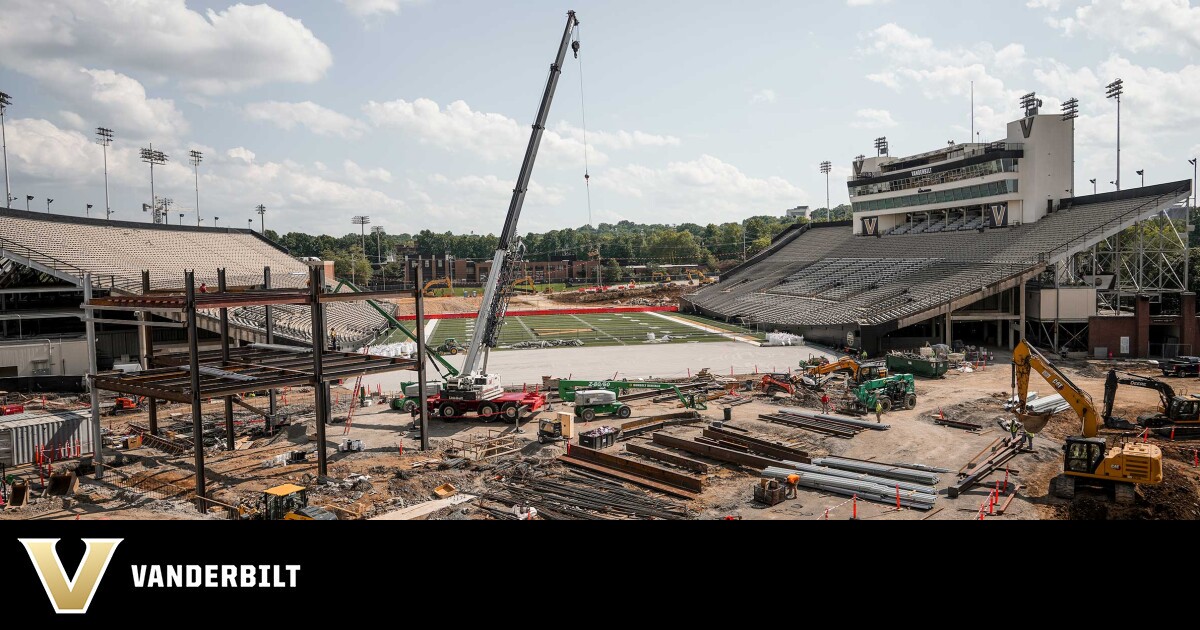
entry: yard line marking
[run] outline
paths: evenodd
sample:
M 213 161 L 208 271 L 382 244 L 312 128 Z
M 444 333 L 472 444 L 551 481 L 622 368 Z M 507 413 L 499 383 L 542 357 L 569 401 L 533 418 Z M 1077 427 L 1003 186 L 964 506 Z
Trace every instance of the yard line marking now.
M 623 341 L 601 329 L 591 325 L 582 319 L 571 313 L 570 317 L 578 321 L 582 324 L 612 339 L 621 345 L 626 345 Z
M 671 317 L 665 314 L 657 312 L 649 312 L 648 314 L 656 316 L 669 321 L 711 333 L 716 333 L 726 338 L 737 341 L 757 346 L 762 346 L 759 342 L 751 339 L 747 336 L 729 332 L 713 327 L 709 327 L 684 319 Z

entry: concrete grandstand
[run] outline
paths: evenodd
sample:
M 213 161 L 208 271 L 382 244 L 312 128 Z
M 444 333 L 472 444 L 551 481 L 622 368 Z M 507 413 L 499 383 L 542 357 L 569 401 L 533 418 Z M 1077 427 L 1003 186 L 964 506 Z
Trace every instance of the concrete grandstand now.
M 1063 199 L 1052 212 L 1035 222 L 996 226 L 947 223 L 910 230 L 855 235 L 850 222 L 799 224 L 776 236 L 768 248 L 722 276 L 721 281 L 684 298 L 682 307 L 702 314 L 765 328 L 792 331 L 831 345 L 861 347 L 872 352 L 930 341 L 940 342 L 967 337 L 1009 347 L 1025 335 L 1028 326 L 1027 289 L 1048 270 L 1065 269 L 1080 273 L 1084 266 L 1074 259 L 1141 221 L 1156 220 L 1190 195 L 1191 183 L 1187 180 L 1111 193 Z M 1089 278 L 1103 277 L 1102 270 L 1092 269 Z M 1084 287 L 1095 298 L 1096 285 Z M 1094 304 L 1089 316 L 1098 316 Z
M 149 271 L 150 291 L 180 289 L 185 269 L 195 269 L 197 282 L 217 288 L 217 268 L 225 268 L 228 287 L 262 287 L 265 267 L 271 269 L 271 287 L 303 287 L 307 281 L 307 264 L 252 230 L 169 225 L 61 216 L 0 208 L 0 327 L 6 344 L 0 366 L 0 377 L 75 376 L 86 372 L 86 351 L 72 347 L 83 343 L 80 302 L 86 276 L 101 294 L 142 294 L 142 271 Z M 381 315 L 359 301 L 327 304 L 327 321 L 338 333 L 346 349 L 365 344 L 388 326 Z M 140 363 L 137 329 L 117 324 L 99 324 L 98 348 L 103 360 Z M 274 312 L 276 342 L 311 342 L 312 334 L 307 308 L 276 306 Z M 266 341 L 263 307 L 230 309 L 232 336 L 244 342 Z M 157 349 L 181 342 L 180 331 L 159 329 L 155 331 Z M 211 333 L 219 330 L 218 313 L 209 311 L 198 324 Z M 58 342 L 57 356 L 54 345 L 43 345 L 46 339 Z

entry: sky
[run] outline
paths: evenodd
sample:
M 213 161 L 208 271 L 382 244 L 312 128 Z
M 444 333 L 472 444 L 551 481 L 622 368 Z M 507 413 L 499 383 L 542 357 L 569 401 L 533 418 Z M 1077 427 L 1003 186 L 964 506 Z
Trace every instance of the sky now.
M 1003 139 L 1007 122 L 1020 118 L 1019 97 L 1036 91 L 1050 114 L 1071 96 L 1081 101 L 1076 130 L 1076 187 L 1080 192 L 1116 179 L 1116 107 L 1104 87 L 1118 77 L 1125 83 L 1121 115 L 1122 182 L 1127 189 L 1143 168 L 1147 184 L 1192 178 L 1188 160 L 1200 151 L 1200 5 L 1184 0 L 826 0 L 763 2 L 576 0 L 571 7 L 541 0 L 314 0 L 231 5 L 227 0 L 1 0 L 0 5 L 0 90 L 13 99 L 4 116 L 13 207 L 46 211 L 75 215 L 104 212 L 104 156 L 93 131 L 103 125 L 115 134 L 106 154 L 113 219 L 149 221 L 141 206 L 151 200 L 149 168 L 137 156 L 151 144 L 169 157 L 154 173 L 155 195 L 174 199 L 169 222 L 197 223 L 196 174 L 187 153 L 198 149 L 199 216 L 205 225 L 259 226 L 254 207 L 263 204 L 267 229 L 341 235 L 356 231 L 350 217 L 364 214 L 391 233 L 431 230 L 495 234 L 502 226 L 549 67 L 563 32 L 568 7 L 579 12 L 580 58 L 567 56 L 519 225 L 520 233 L 619 221 L 708 224 L 826 203 L 822 160 L 834 163 L 828 187 L 832 206 L 848 201 L 845 182 L 854 156 L 871 153 L 875 137 L 887 136 L 893 155 L 918 153 L 971 138 L 970 82 L 974 81 L 974 127 L 983 141 Z

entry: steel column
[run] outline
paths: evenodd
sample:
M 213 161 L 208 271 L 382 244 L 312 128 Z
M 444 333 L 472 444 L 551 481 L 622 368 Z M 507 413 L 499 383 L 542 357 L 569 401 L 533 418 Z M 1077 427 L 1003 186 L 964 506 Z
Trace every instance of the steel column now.
M 223 307 L 219 309 L 222 363 L 223 367 L 230 362 L 229 348 L 229 332 L 228 309 Z M 227 450 L 234 450 L 233 400 L 231 396 L 224 396 L 224 410 L 225 428 L 227 443 Z M 223 267 L 218 272 L 218 291 L 223 294 L 227 291 L 226 278 L 226 271 Z
M 92 281 L 91 274 L 85 274 L 83 279 L 84 285 L 85 324 L 87 337 L 89 364 L 89 376 L 88 380 L 90 392 L 92 432 L 93 436 L 93 458 L 95 469 L 95 479 L 103 479 L 103 461 L 98 389 L 95 382 L 95 377 L 98 371 L 98 365 L 96 353 L 96 340 L 95 325 L 91 318 L 92 310 L 85 307 L 92 298 Z
M 267 304 L 264 308 L 264 323 L 266 335 L 266 343 L 270 344 L 274 343 L 273 326 L 273 307 Z M 277 410 L 277 390 L 272 387 L 269 391 L 269 405 L 268 432 L 273 434 L 273 427 Z M 271 269 L 267 265 L 264 269 L 264 290 L 270 290 L 271 286 Z
M 149 326 L 143 326 L 139 333 L 139 341 L 143 342 L 143 369 L 148 370 L 153 367 L 153 328 Z M 153 397 L 148 397 L 148 431 L 154 435 L 158 435 L 158 418 L 157 399 Z M 147 295 L 150 291 L 150 275 L 148 270 L 142 270 L 142 294 Z M 149 312 L 140 311 L 136 314 L 139 319 L 146 320 L 153 317 Z
M 419 289 L 424 286 L 422 268 L 418 263 L 416 275 L 416 285 L 418 289 L 414 292 L 415 300 L 415 333 L 417 348 L 417 367 L 421 450 L 425 451 L 429 450 L 428 427 L 429 413 L 427 401 L 428 395 L 426 384 L 427 376 L 427 361 L 424 324 L 423 291 Z
M 206 503 L 202 500 L 206 498 L 205 486 L 203 430 L 199 361 L 197 315 L 195 304 L 194 270 L 185 272 L 186 309 L 184 314 L 188 327 L 188 332 L 190 389 L 193 427 L 196 504 L 198 510 L 202 513 L 206 512 Z
M 331 412 L 328 384 L 323 381 L 323 356 L 326 344 L 325 335 L 324 310 L 319 299 L 324 285 L 323 266 L 311 265 L 309 271 L 309 286 L 311 298 L 311 310 L 313 357 L 313 372 L 315 383 L 314 395 L 315 399 L 315 420 L 317 436 L 318 476 L 327 476 L 326 428 Z

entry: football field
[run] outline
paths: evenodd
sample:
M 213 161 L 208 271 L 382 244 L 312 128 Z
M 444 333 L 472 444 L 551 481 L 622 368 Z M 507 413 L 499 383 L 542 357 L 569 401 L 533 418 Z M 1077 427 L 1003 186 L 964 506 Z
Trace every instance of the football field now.
M 701 330 L 681 321 L 661 317 L 652 313 L 604 313 L 600 314 L 570 314 L 506 317 L 501 332 L 497 349 L 502 349 L 517 343 L 577 339 L 587 346 L 634 345 L 652 345 L 666 336 L 669 343 L 684 343 L 725 341 L 729 339 L 718 333 Z M 454 338 L 461 344 L 468 343 L 473 333 L 474 319 L 444 319 L 439 321 L 429 341 L 431 347 L 438 347 L 448 338 Z M 737 327 L 721 324 L 720 328 L 736 331 Z M 655 341 L 649 340 L 652 333 Z

